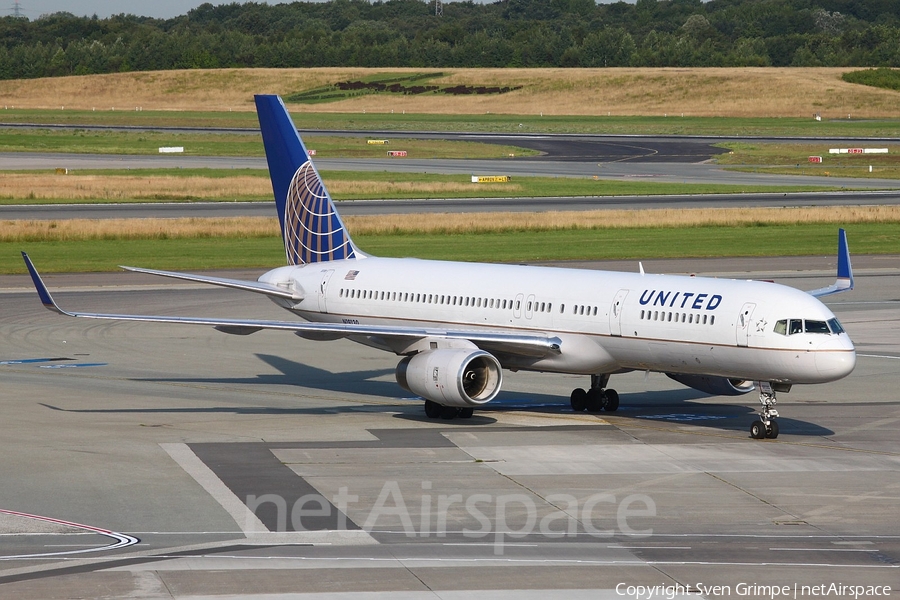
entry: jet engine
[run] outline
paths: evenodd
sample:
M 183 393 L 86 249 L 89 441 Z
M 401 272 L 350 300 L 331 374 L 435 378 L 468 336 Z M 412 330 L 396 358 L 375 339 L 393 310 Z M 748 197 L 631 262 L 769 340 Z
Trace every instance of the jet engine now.
M 481 350 L 459 349 L 439 349 L 422 352 L 405 358 L 399 363 L 396 372 L 397 383 L 405 389 L 422 397 L 442 405 L 463 408 L 476 406 L 487 403 L 496 396 L 500 389 L 502 379 L 500 363 L 493 355 Z
M 717 377 L 702 375 L 696 375 L 672 373 L 665 373 L 668 377 L 684 385 L 712 395 L 734 396 L 749 393 L 755 389 L 755 384 L 751 381 L 729 378 Z

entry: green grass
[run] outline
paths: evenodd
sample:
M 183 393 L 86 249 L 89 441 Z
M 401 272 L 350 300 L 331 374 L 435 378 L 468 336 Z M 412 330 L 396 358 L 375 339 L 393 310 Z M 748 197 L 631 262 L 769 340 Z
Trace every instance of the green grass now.
M 900 91 L 900 70 L 884 67 L 874 69 L 868 69 L 844 73 L 842 79 L 848 82 L 886 89 Z
M 435 259 L 518 263 L 568 260 L 641 259 L 683 257 L 775 256 L 829 255 L 834 253 L 835 226 L 830 224 L 806 224 L 733 227 L 605 229 L 446 235 L 367 235 L 353 238 L 364 251 L 380 256 L 410 256 Z M 254 238 L 183 239 L 130 241 L 114 240 L 71 242 L 0 243 L 0 273 L 25 273 L 19 250 L 26 250 L 42 272 L 116 271 L 121 263 L 159 269 L 192 270 L 235 268 L 269 269 L 284 264 L 283 250 L 278 237 Z M 894 254 L 900 252 L 900 226 L 892 223 L 879 224 L 856 224 L 846 227 L 854 254 Z
M 30 129 L 0 129 L 0 152 L 46 152 L 79 154 L 88 153 L 136 155 L 159 155 L 158 148 L 165 146 L 184 146 L 184 155 L 201 156 L 263 156 L 262 140 L 260 134 L 210 134 L 151 132 L 98 131 L 85 129 L 65 130 Z
M 830 154 L 828 149 L 847 147 L 845 143 L 826 142 L 797 144 L 752 142 L 730 142 L 718 145 L 731 151 L 727 154 L 717 155 L 714 160 L 721 165 L 734 165 L 734 170 L 779 174 L 853 177 L 866 178 L 900 179 L 900 145 L 877 142 L 869 143 L 865 147 L 888 148 L 888 154 Z M 821 156 L 824 161 L 820 163 L 809 163 L 809 156 Z M 873 168 L 869 174 L 870 164 Z
M 428 80 L 444 76 L 442 72 L 404 74 L 390 73 L 378 73 L 361 78 L 339 82 L 289 94 L 283 98 L 287 103 L 318 104 L 339 101 L 374 94 L 383 95 L 432 94 L 498 94 L 520 89 L 521 86 L 509 87 L 436 84 L 430 83 Z
M 687 117 L 574 116 L 570 115 L 555 116 L 486 114 L 470 115 L 440 115 L 417 113 L 308 113 L 295 111 L 291 116 L 298 128 L 325 130 L 466 131 L 510 133 L 574 133 L 716 135 L 875 137 L 894 137 L 900 126 L 900 119 L 841 119 L 817 121 L 811 118 L 763 118 Z M 256 130 L 259 126 L 255 114 L 248 108 L 247 112 L 99 111 L 12 109 L 0 111 L 0 122 L 90 125 L 118 125 L 184 127 L 238 127 Z
M 261 136 L 257 133 L 239 134 L 145 132 L 76 130 L 18 129 L 0 129 L 0 152 L 42 152 L 119 154 L 138 155 L 157 154 L 160 146 L 183 146 L 185 155 L 200 156 L 264 156 Z M 514 146 L 465 141 L 398 138 L 391 136 L 378 136 L 389 141 L 388 145 L 368 145 L 366 137 L 346 137 L 310 135 L 304 139 L 308 148 L 316 150 L 318 158 L 386 158 L 387 150 L 406 150 L 410 157 L 451 159 L 460 158 L 485 159 L 507 158 L 511 153 L 520 156 L 534 156 L 540 152 Z

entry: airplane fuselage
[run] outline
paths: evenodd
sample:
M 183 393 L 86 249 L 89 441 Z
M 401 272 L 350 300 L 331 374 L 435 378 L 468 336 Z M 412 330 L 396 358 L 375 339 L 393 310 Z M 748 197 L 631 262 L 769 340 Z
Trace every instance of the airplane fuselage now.
M 480 330 L 552 335 L 560 340 L 558 354 L 532 358 L 520 355 L 496 356 L 504 368 L 579 374 L 609 373 L 636 370 L 705 375 L 751 381 L 760 380 L 790 384 L 822 383 L 839 379 L 853 371 L 856 350 L 832 312 L 817 299 L 802 291 L 769 282 L 544 267 L 368 257 L 363 259 L 277 268 L 261 276 L 259 281 L 297 292 L 300 302 L 274 297 L 274 301 L 308 321 L 370 325 L 391 325 Z M 355 338 L 363 343 L 404 354 L 402 341 Z

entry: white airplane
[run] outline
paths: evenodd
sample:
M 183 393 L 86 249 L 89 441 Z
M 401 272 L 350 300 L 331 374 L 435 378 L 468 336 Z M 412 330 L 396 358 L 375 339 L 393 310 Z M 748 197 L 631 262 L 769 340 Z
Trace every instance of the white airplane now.
M 69 317 L 206 325 L 230 334 L 246 335 L 264 329 L 289 331 L 309 340 L 348 339 L 402 356 L 395 375 L 400 386 L 424 398 L 427 417 L 471 417 L 473 409 L 494 400 L 501 387 L 502 369 L 590 375 L 590 389 L 574 389 L 569 400 L 574 411 L 616 411 L 619 395 L 607 386 L 611 375 L 635 370 L 660 372 L 685 385 L 712 394 L 739 395 L 758 388 L 762 409 L 750 429 L 753 439 L 778 437 L 776 392 L 788 392 L 792 385 L 830 382 L 847 376 L 855 368 L 855 348 L 834 314 L 815 297 L 852 289 L 853 279 L 845 232 L 840 229 L 837 280 L 832 286 L 807 292 L 767 282 L 588 270 L 367 256 L 353 243 L 279 96 L 260 95 L 255 98 L 288 264 L 267 272 L 255 282 L 128 267 L 124 269 L 260 293 L 305 321 L 243 320 L 65 312 L 55 303 L 28 256 L 22 253 L 44 306 Z

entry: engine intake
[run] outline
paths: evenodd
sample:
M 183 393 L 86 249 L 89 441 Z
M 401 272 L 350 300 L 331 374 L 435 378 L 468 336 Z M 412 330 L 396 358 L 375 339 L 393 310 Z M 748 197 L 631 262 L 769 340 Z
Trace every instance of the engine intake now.
M 751 381 L 730 378 L 672 373 L 665 373 L 668 377 L 684 385 L 712 395 L 736 396 L 748 393 L 755 389 L 755 384 Z
M 396 371 L 397 382 L 405 389 L 422 397 L 445 406 L 453 406 L 462 408 L 481 405 L 491 401 L 498 393 L 502 383 L 501 367 L 497 359 L 487 352 L 479 350 L 438 349 L 423 352 L 404 358 L 399 364 Z

